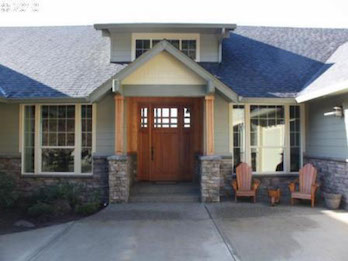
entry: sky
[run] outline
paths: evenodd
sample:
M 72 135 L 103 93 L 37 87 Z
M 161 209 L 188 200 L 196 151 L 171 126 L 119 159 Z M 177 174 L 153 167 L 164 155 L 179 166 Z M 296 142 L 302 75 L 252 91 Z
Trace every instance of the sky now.
M 197 23 L 234 23 L 238 25 L 305 27 L 348 28 L 348 0 L 243 0 L 170 0 L 54 0 L 0 0 L 0 26 L 41 26 L 64 25 L 88 25 L 99 23 L 166 22 Z

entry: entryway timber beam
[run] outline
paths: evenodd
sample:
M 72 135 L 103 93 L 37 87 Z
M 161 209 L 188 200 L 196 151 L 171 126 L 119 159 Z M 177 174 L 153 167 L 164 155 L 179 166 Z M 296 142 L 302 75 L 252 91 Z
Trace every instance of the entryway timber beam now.
M 205 148 L 204 154 L 207 155 L 214 155 L 215 151 L 214 144 L 214 101 L 215 97 L 212 95 L 208 95 L 210 96 L 205 96 L 205 101 L 204 99 L 205 104 L 204 109 L 205 107 L 205 127 L 204 125 L 205 131 L 205 143 L 204 150 Z
M 114 96 L 115 104 L 115 147 L 114 145 L 116 155 L 120 155 L 124 154 L 124 104 L 124 97 L 120 95 L 116 95 Z

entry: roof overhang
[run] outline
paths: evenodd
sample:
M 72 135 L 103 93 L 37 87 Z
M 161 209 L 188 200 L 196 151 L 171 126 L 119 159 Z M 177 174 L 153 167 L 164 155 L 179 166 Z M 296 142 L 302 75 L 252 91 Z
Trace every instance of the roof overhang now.
M 348 92 L 348 82 L 346 81 L 341 83 L 330 86 L 317 90 L 307 91 L 303 93 L 298 93 L 300 94 L 296 97 L 296 101 L 299 103 L 305 102 L 319 98 L 325 96 L 335 95 Z
M 230 32 L 236 29 L 236 24 L 223 24 L 201 23 L 115 23 L 111 24 L 95 24 L 94 27 L 97 30 L 101 30 L 106 36 L 112 32 L 121 33 L 200 33 L 215 34 L 219 35 L 224 38 L 228 37 Z
M 119 93 L 122 92 L 121 88 L 122 84 L 122 80 L 131 74 L 138 68 L 144 64 L 162 51 L 166 51 L 189 68 L 207 82 L 207 88 L 206 93 L 211 94 L 215 92 L 215 89 L 225 97 L 228 101 L 238 102 L 238 95 L 227 86 L 219 80 L 213 75 L 201 66 L 165 40 L 162 40 L 160 43 L 156 44 L 153 48 L 142 55 L 106 82 L 92 93 L 89 98 L 92 101 L 98 100 L 98 99 L 106 94 L 112 88 L 115 93 Z

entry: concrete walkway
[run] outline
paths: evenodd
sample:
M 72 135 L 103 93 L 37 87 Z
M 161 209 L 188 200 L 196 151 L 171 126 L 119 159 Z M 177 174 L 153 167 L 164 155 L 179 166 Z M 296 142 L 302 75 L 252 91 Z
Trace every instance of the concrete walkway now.
M 219 204 L 179 203 L 136 203 L 110 206 L 93 216 L 75 222 L 24 232 L 0 236 L 0 261 L 31 260 L 77 260 L 95 260 L 99 261 L 106 260 L 256 260 L 346 260 L 348 252 L 348 213 L 330 211 L 319 208 L 312 209 L 306 206 L 280 206 L 272 208 L 262 204 L 236 203 L 227 202 Z

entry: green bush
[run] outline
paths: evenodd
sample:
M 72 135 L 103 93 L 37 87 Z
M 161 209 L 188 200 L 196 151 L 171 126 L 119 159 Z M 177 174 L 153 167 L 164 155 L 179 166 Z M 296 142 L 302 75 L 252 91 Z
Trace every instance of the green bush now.
M 0 208 L 6 208 L 13 207 L 19 195 L 15 192 L 16 184 L 15 178 L 11 176 L 4 173 L 0 173 Z
M 100 207 L 100 203 L 98 202 L 89 202 L 87 203 L 86 203 L 79 205 L 76 206 L 75 211 L 76 214 L 85 216 L 90 215 L 97 212 L 98 211 Z
M 81 202 L 81 198 L 80 200 L 82 190 L 82 186 L 68 183 L 64 183 L 58 185 L 48 186 L 41 189 L 39 191 L 34 197 L 36 202 L 44 202 L 50 204 L 55 201 L 58 200 L 67 200 L 73 209 L 73 207 L 74 207 Z
M 49 216 L 53 214 L 54 210 L 54 208 L 50 205 L 46 203 L 42 202 L 38 202 L 32 206 L 28 208 L 28 215 L 32 217 L 36 217 Z

